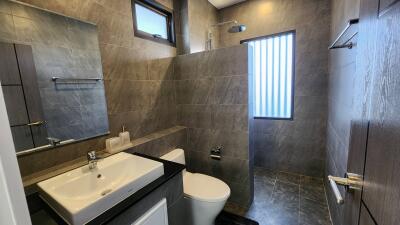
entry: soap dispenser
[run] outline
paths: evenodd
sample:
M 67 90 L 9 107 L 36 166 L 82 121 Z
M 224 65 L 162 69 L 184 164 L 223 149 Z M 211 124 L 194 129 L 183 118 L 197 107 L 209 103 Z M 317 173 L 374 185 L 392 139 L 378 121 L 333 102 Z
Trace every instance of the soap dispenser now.
M 121 145 L 124 146 L 130 144 L 130 136 L 129 131 L 125 131 L 125 127 L 123 124 L 122 128 L 122 132 L 119 133 L 119 137 L 121 142 Z

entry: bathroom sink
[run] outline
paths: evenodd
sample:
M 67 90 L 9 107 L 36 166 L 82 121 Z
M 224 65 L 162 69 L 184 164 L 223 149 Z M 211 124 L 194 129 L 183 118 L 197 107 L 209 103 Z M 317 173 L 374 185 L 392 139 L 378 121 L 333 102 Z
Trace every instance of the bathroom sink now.
M 67 222 L 72 225 L 76 225 L 85 224 L 107 210 L 158 178 L 164 174 L 164 169 L 162 163 L 127 153 L 122 152 L 115 155 L 111 156 L 99 161 L 96 168 L 90 170 L 87 165 L 38 183 L 40 196 L 45 201 Z

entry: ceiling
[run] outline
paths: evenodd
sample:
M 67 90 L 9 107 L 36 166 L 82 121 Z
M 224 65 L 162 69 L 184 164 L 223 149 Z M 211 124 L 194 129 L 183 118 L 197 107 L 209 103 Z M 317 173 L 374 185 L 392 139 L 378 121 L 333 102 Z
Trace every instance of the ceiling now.
M 207 0 L 218 9 L 220 9 L 233 5 L 237 3 L 247 1 L 245 0 Z

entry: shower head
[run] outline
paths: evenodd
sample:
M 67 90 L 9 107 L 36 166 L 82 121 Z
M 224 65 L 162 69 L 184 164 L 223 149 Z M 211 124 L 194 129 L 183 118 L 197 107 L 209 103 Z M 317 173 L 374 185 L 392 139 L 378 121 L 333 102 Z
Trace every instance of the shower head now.
M 237 33 L 242 32 L 246 30 L 246 26 L 242 24 L 235 24 L 235 25 L 229 28 L 228 31 L 230 33 Z
M 228 21 L 219 23 L 212 25 L 212 27 L 220 26 L 232 23 L 234 23 L 234 25 L 228 29 L 228 32 L 231 33 L 235 33 L 242 32 L 246 30 L 246 26 L 242 24 L 237 24 L 239 23 L 235 20 L 230 20 L 232 21 Z
M 230 20 L 232 21 L 219 22 L 221 23 L 214 24 L 209 27 L 208 34 L 208 38 L 206 41 L 206 50 L 210 50 L 213 49 L 213 32 L 211 28 L 217 27 L 233 23 L 234 25 L 229 28 L 228 31 L 230 33 L 237 33 L 242 32 L 246 30 L 246 26 L 242 24 L 237 24 L 239 23 L 235 20 Z

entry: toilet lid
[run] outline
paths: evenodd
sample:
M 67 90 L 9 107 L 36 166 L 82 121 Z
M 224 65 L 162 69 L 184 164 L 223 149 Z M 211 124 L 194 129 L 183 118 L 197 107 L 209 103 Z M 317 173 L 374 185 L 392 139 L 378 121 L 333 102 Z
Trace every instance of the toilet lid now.
M 230 189 L 228 185 L 222 181 L 216 178 L 202 174 L 196 173 L 191 173 L 187 172 L 183 178 L 183 183 L 184 191 L 185 195 L 191 198 L 203 201 L 212 202 L 225 201 L 230 195 Z

